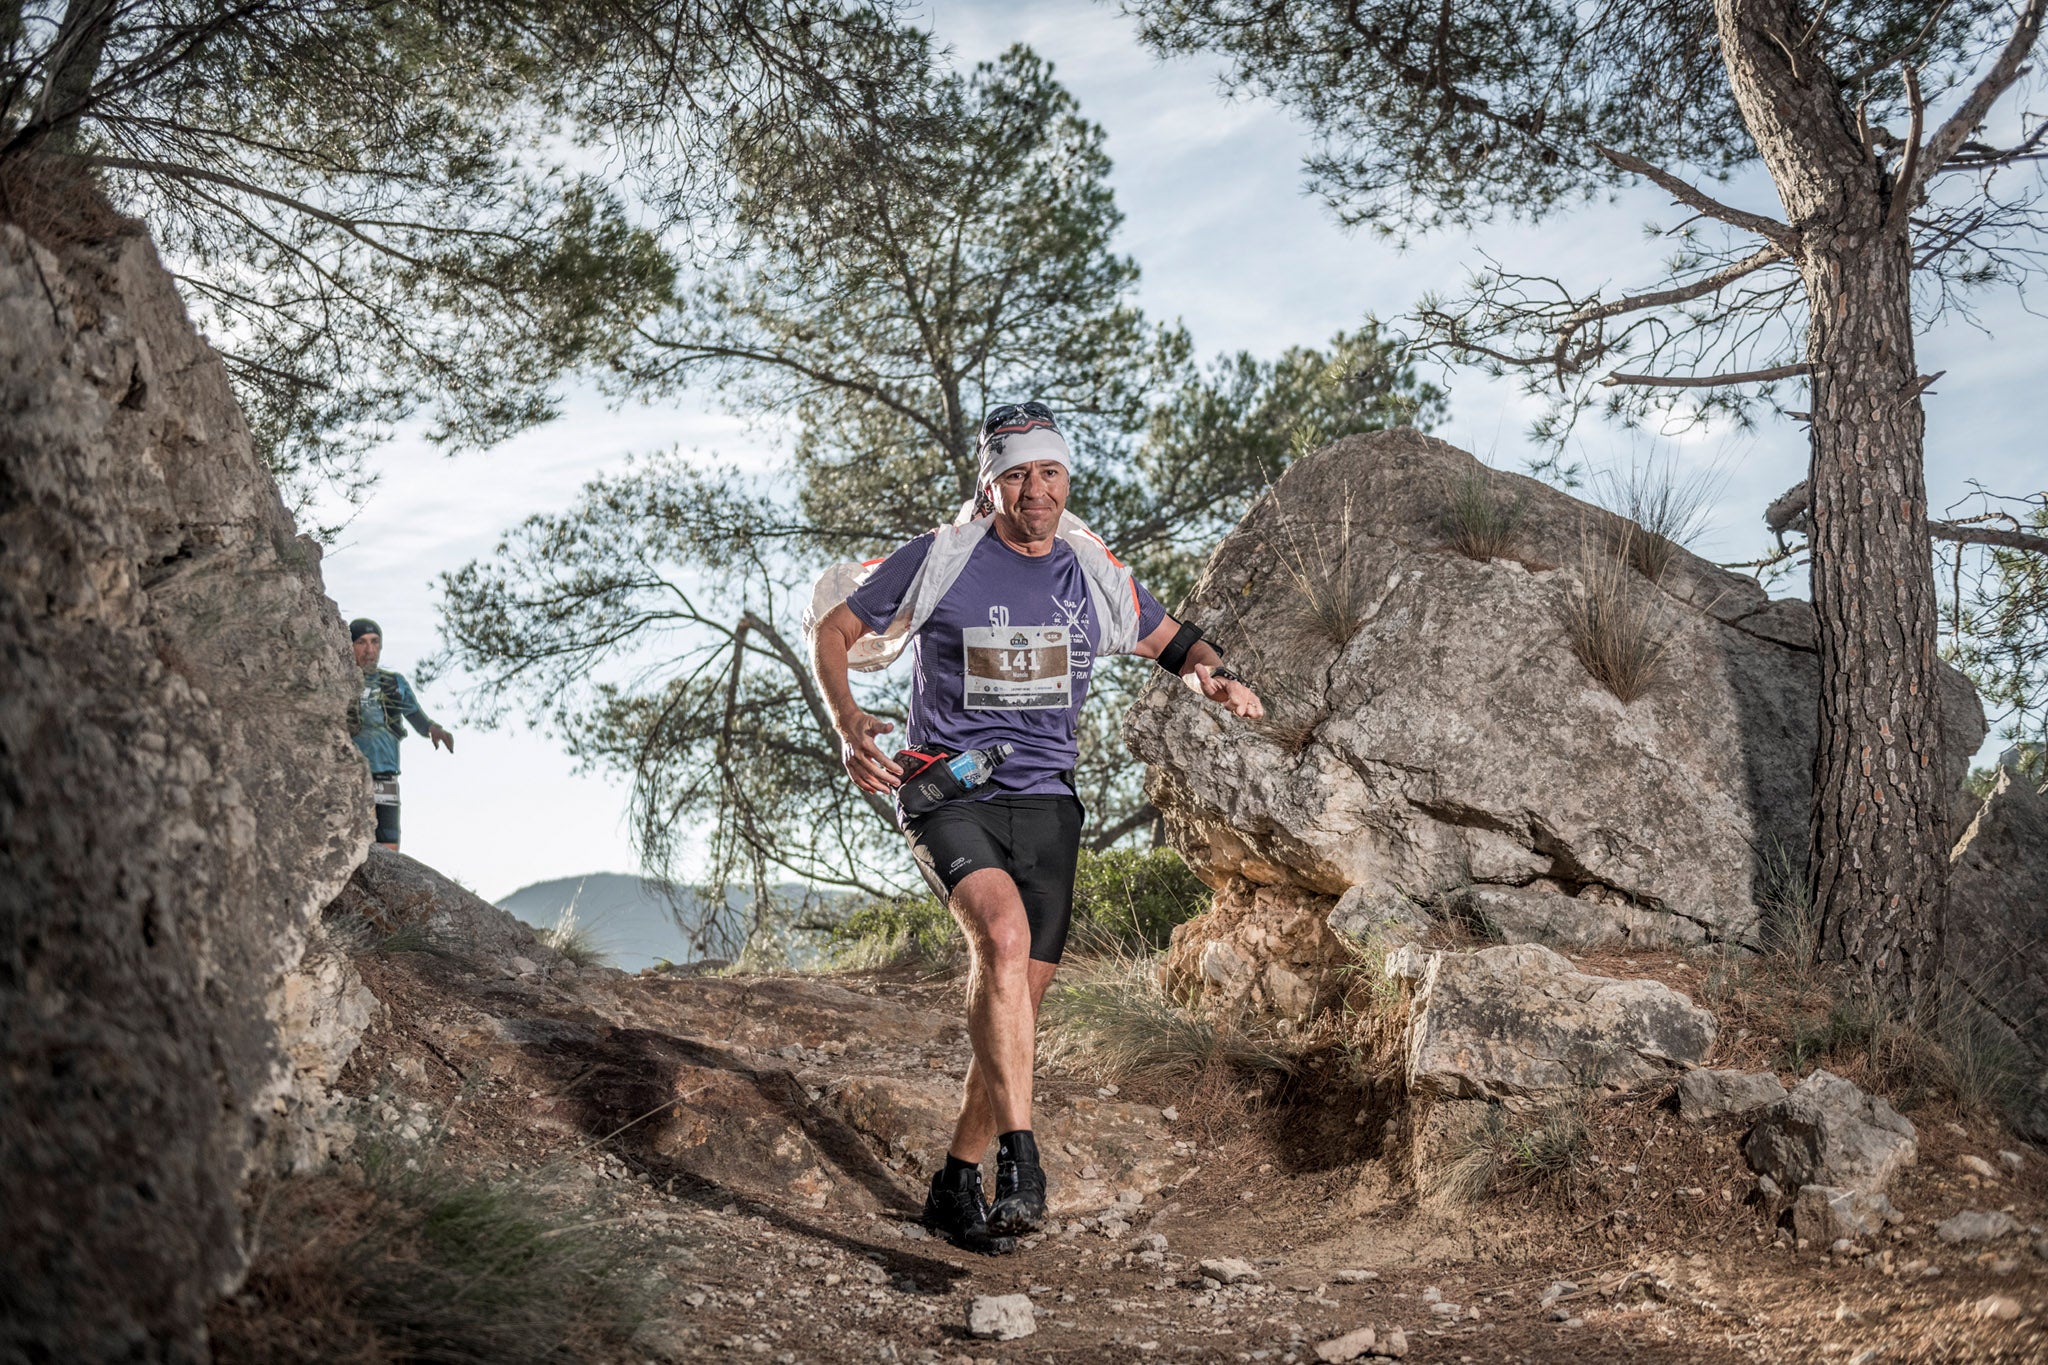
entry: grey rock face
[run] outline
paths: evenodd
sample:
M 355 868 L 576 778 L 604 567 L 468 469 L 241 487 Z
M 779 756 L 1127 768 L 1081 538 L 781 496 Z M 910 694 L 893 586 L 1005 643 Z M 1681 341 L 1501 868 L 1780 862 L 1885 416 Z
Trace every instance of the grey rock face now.
M 1963 1211 L 1936 1225 L 1934 1230 L 1937 1237 L 1945 1243 L 1992 1241 L 2008 1236 L 2017 1231 L 2019 1226 L 2011 1215 L 2002 1211 L 1971 1211 Z
M 1557 947 L 1581 949 L 1608 946 L 1659 948 L 1696 944 L 1705 940 L 1706 932 L 1696 925 L 1666 913 L 1644 909 L 1592 887 L 1576 897 L 1538 886 L 1474 886 L 1450 894 L 1446 899 L 1454 911 L 1485 936 L 1509 943 L 1536 943 Z
M 1531 1099 L 1560 1097 L 1589 1089 L 1620 1091 L 1698 1063 L 1711 1047 L 1717 1031 L 1712 1016 L 1660 982 L 1617 980 L 1577 972 L 1566 958 L 1539 945 L 1499 946 L 1469 953 L 1407 953 L 1389 964 L 1390 974 L 1415 973 L 1407 1047 L 1407 1077 L 1410 1090 L 1447 1099 Z
M 1914 1127 L 1881 1097 L 1868 1096 L 1852 1083 L 1824 1070 L 1817 1070 L 1764 1113 L 1744 1141 L 1743 1150 L 1752 1168 L 1790 1190 L 1814 1183 L 1869 1194 L 1881 1192 L 1898 1169 L 1916 1162 L 1917 1138 Z
M 1703 1122 L 1713 1119 L 1746 1114 L 1783 1099 L 1787 1092 L 1774 1074 L 1704 1069 L 1687 1072 L 1678 1082 L 1677 1098 L 1680 1116 L 1690 1122 Z
M 1149 687 L 1126 720 L 1126 740 L 1149 765 L 1147 784 L 1176 848 L 1219 891 L 1238 881 L 1296 896 L 1341 897 L 1354 886 L 1438 904 L 1467 887 L 1534 888 L 1550 898 L 1497 904 L 1496 913 L 1551 941 L 1672 943 L 1753 937 L 1770 851 L 1804 846 L 1819 683 L 1807 604 L 1768 600 L 1757 584 L 1681 552 L 1650 592 L 1670 632 L 1661 682 L 1625 706 L 1572 653 L 1561 614 L 1583 584 L 1579 565 L 1616 538 L 1624 523 L 1543 483 L 1494 471 L 1498 496 L 1521 507 L 1515 557 L 1477 562 L 1450 549 L 1443 522 L 1453 491 L 1484 468 L 1456 447 L 1404 430 L 1348 438 L 1295 463 L 1217 549 L 1185 611 L 1262 687 L 1269 720 L 1243 722 L 1162 681 Z M 1981 710 L 1962 675 L 1943 671 L 1954 782 L 1984 731 Z M 1177 986 L 1206 994 L 1198 963 L 1206 942 L 1237 932 L 1221 920 L 1193 924 L 1168 959 Z M 1330 630 L 1315 602 L 1340 606 L 1356 627 Z M 1259 951 L 1236 942 L 1256 972 Z
M 1951 856 L 1950 929 L 1944 941 L 1953 978 L 1964 986 L 1976 1007 L 2026 1057 L 2030 1097 L 2012 1116 L 2018 1129 L 2036 1139 L 2048 1139 L 2048 798 L 2007 770 L 2001 770 L 1992 794 L 1964 829 Z
M 1817 1246 L 1830 1246 L 1840 1239 L 1859 1239 L 1875 1236 L 1888 1223 L 1901 1221 L 1901 1217 L 1883 1194 L 1870 1194 L 1850 1189 L 1814 1184 L 1809 1184 L 1799 1190 L 1791 1209 L 1795 1234 Z
M 969 1333 L 974 1337 L 999 1340 L 1012 1340 L 1031 1335 L 1037 1330 L 1030 1298 L 1023 1293 L 997 1296 L 977 1296 L 970 1302 L 967 1323 Z
M 0 1008 L 0 1181 L 9 1211 L 0 1257 L 0 1358 L 185 1360 L 203 1355 L 202 1311 L 244 1268 L 238 1189 L 290 1105 L 293 1072 L 273 1014 L 315 919 L 367 846 L 367 774 L 344 729 L 357 677 L 337 613 L 322 591 L 318 547 L 300 537 L 252 446 L 219 358 L 195 333 L 149 242 L 137 235 L 69 249 L 61 260 L 0 225 L 0 650 L 8 673 L 0 708 Z
M 1434 926 L 1430 917 L 1405 896 L 1356 885 L 1345 892 L 1326 918 L 1326 925 L 1334 933 L 1363 945 L 1395 946 L 1422 941 Z

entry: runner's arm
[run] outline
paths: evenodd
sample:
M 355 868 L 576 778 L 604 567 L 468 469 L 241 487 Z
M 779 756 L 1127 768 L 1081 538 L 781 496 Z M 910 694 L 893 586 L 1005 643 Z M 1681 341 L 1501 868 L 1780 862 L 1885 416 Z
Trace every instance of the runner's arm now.
M 420 734 L 429 738 L 432 745 L 437 748 L 444 745 L 449 752 L 453 752 L 453 734 L 432 720 L 425 713 L 407 679 L 402 675 L 397 675 L 397 688 L 399 695 L 401 715 Z
M 902 770 L 875 745 L 875 736 L 893 731 L 893 725 L 865 714 L 853 698 L 848 675 L 848 650 L 871 629 L 842 601 L 819 621 L 813 633 L 812 668 L 841 741 L 843 766 L 862 791 L 884 795 L 899 786 Z
M 1204 640 L 1197 640 L 1188 651 L 1180 675 L 1192 689 L 1241 718 L 1258 719 L 1264 716 L 1263 704 L 1250 687 L 1237 680 L 1212 677 L 1212 670 L 1223 665 L 1222 656 Z M 1158 626 L 1140 640 L 1133 652 L 1139 656 L 1157 660 L 1179 631 L 1182 624 L 1167 614 Z

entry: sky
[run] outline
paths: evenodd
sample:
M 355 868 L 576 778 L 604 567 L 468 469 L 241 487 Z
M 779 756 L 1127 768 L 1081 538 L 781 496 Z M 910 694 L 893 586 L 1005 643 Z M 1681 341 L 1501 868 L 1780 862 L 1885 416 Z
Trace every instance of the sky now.
M 1135 301 L 1152 317 L 1183 319 L 1203 354 L 1318 344 L 1371 314 L 1397 316 L 1426 291 L 1454 291 L 1486 253 L 1562 278 L 1578 291 L 1655 283 L 1660 249 L 1641 232 L 1646 220 L 1675 221 L 1664 195 L 1647 187 L 1535 227 L 1513 223 L 1425 239 L 1402 250 L 1341 228 L 1323 205 L 1301 193 L 1309 135 L 1277 106 L 1222 97 L 1213 58 L 1161 63 L 1135 43 L 1132 25 L 1108 6 L 1077 0 L 954 1 L 927 6 L 925 24 L 963 67 L 1024 41 L 1049 60 L 1086 115 L 1106 130 L 1113 188 L 1125 219 L 1118 244 L 1143 270 Z M 529 515 L 565 508 L 587 480 L 636 454 L 673 448 L 748 465 L 776 459 L 775 432 L 746 425 L 704 396 L 618 410 L 572 387 L 561 419 L 489 451 L 446 458 L 409 430 L 377 451 L 378 489 L 326 554 L 323 572 L 344 618 L 367 614 L 385 628 L 384 666 L 406 671 L 439 643 L 436 576 L 492 551 L 501 533 Z M 421 688 L 427 712 L 458 733 L 453 755 L 413 738 L 404 748 L 404 850 L 492 899 L 541 879 L 638 868 L 628 832 L 626 782 L 614 774 L 576 773 L 554 738 L 513 725 L 486 731 L 468 721 L 454 676 Z M 2043 486 L 2035 387 L 2048 328 L 2014 296 L 1994 296 L 1979 309 L 1983 329 L 1948 321 L 1919 343 L 1922 372 L 1948 371 L 1927 397 L 1929 488 L 1936 510 L 1967 493 L 1969 478 L 2009 493 Z M 1593 467 L 1622 467 L 1647 454 L 1671 458 L 1680 474 L 1711 470 L 1718 490 L 1694 549 L 1712 559 L 1750 559 L 1766 547 L 1761 508 L 1804 476 L 1805 435 L 1789 421 L 1650 442 L 1587 419 L 1572 452 Z M 1450 416 L 1434 433 L 1504 468 L 1519 469 L 1533 452 L 1525 431 L 1538 406 L 1507 382 L 1464 370 L 1449 377 Z M 1747 181 L 1717 192 L 1762 211 L 1779 212 L 1766 184 Z

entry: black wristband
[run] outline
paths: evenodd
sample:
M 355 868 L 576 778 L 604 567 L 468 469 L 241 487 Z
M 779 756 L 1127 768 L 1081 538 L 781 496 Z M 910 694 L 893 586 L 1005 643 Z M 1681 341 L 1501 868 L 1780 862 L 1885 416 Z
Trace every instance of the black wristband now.
M 1179 676 L 1186 662 L 1188 654 L 1194 645 L 1203 638 L 1200 630 L 1193 622 L 1182 622 L 1174 637 L 1161 652 L 1156 661 L 1161 668 L 1173 675 Z

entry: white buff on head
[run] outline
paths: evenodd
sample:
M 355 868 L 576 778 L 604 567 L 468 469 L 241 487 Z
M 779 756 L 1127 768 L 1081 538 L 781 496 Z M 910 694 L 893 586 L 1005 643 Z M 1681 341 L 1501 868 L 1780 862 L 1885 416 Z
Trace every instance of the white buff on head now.
M 1067 443 L 1050 416 L 1025 413 L 982 432 L 978 445 L 979 463 L 977 486 L 986 488 L 1008 470 L 1040 460 L 1055 460 L 1071 472 L 1071 455 Z

